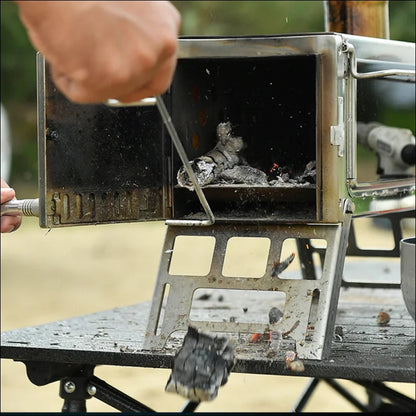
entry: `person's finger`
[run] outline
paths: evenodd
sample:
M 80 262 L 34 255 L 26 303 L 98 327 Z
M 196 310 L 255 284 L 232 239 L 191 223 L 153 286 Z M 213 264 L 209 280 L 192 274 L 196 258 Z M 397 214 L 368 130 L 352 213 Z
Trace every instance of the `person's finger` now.
M 4 215 L 2 216 L 1 217 L 1 233 L 8 233 L 12 232 L 16 230 L 20 227 L 22 220 L 22 216 L 20 215 L 14 216 Z
M 80 103 L 92 103 L 106 100 L 104 99 L 105 95 L 101 92 L 97 91 L 93 91 L 92 86 L 85 86 L 81 83 L 73 78 L 69 76 L 65 73 L 59 71 L 53 67 L 51 68 L 52 76 L 53 80 L 56 86 L 67 98 L 73 102 Z
M 11 200 L 15 197 L 15 193 L 14 189 L 7 187 L 3 187 L 2 186 L 0 196 L 1 194 L 0 203 L 2 204 Z
M 133 90 L 129 93 L 124 95 L 120 95 L 113 97 L 121 101 L 126 103 L 138 101 L 144 98 L 152 97 L 164 93 L 169 87 L 172 81 L 174 73 L 176 66 L 176 58 L 169 61 L 166 61 L 159 69 L 156 76 L 148 83 L 137 88 Z

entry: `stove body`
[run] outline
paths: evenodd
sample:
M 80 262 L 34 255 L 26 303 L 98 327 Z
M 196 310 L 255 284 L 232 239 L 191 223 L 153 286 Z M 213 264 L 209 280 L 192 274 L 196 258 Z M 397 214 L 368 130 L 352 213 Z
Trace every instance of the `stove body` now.
M 56 90 L 45 61 L 39 55 L 39 121 L 40 225 L 47 228 L 88 224 L 159 220 L 169 220 L 147 331 L 146 349 L 161 349 L 172 332 L 185 329 L 191 324 L 206 330 L 239 333 L 261 333 L 272 330 L 266 319 L 243 322 L 200 322 L 197 317 L 190 318 L 191 305 L 198 288 L 273 292 L 280 291 L 287 294 L 283 317 L 276 328 L 282 333 L 289 333 L 300 358 L 319 359 L 327 355 L 330 347 L 351 216 L 378 214 L 373 202 L 379 198 L 405 199 L 414 193 L 414 176 L 407 172 L 403 177 L 378 179 L 372 183 L 360 183 L 357 178 L 357 118 L 365 122 L 387 122 L 383 118 L 395 101 L 387 97 L 399 87 L 404 88 L 414 112 L 414 78 L 395 76 L 358 80 L 352 73 L 397 69 L 414 69 L 414 44 L 332 33 L 279 36 L 202 38 L 180 38 L 178 63 L 172 85 L 163 98 L 189 160 L 199 157 L 215 147 L 218 123 L 231 122 L 234 134 L 243 138 L 245 145 L 244 157 L 249 165 L 270 175 L 276 165 L 285 167 L 294 175 L 302 173 L 309 162 L 317 164 L 315 180 L 306 184 L 258 185 L 235 183 L 206 185 L 202 190 L 215 217 L 215 224 L 207 227 L 189 227 L 188 219 L 204 219 L 205 214 L 195 192 L 177 185 L 176 175 L 182 164 L 155 106 L 112 107 L 105 104 L 79 105 L 71 103 Z M 282 244 L 286 238 L 326 240 L 327 246 L 321 279 L 291 280 L 272 275 L 276 259 L 281 260 Z M 224 256 L 230 240 L 235 236 L 265 238 L 270 244 L 264 272 L 260 277 L 247 279 L 224 273 Z M 177 236 L 214 237 L 215 245 L 209 270 L 203 276 L 176 274 L 169 271 Z M 378 84 L 386 87 L 380 97 Z M 414 206 L 396 208 L 414 210 Z
M 406 180 L 382 184 L 361 194 L 356 171 L 356 140 L 354 136 L 357 108 L 360 113 L 355 80 L 348 71 L 349 59 L 342 46 L 349 42 L 355 47 L 359 69 L 408 67 L 414 65 L 414 44 L 335 34 L 305 34 L 289 36 L 238 38 L 181 39 L 178 65 L 171 88 L 163 97 L 189 159 L 193 159 L 213 148 L 216 142 L 215 130 L 218 123 L 230 121 L 236 134 L 246 142 L 245 157 L 250 165 L 268 173 L 275 164 L 287 166 L 294 172 L 302 172 L 308 162 L 315 160 L 317 167 L 316 183 L 308 187 L 250 186 L 207 186 L 204 191 L 218 221 L 256 222 L 335 223 L 342 219 L 344 198 L 377 198 L 376 190 L 389 188 L 407 192 L 411 188 Z M 41 227 L 53 227 L 96 223 L 187 218 L 190 214 L 197 216 L 201 209 L 195 194 L 176 185 L 176 174 L 181 162 L 166 132 L 156 107 L 111 108 L 105 105 L 76 105 L 66 100 L 55 88 L 46 65 L 39 56 L 39 144 Z M 358 83 L 402 84 L 411 91 L 415 84 L 376 79 Z

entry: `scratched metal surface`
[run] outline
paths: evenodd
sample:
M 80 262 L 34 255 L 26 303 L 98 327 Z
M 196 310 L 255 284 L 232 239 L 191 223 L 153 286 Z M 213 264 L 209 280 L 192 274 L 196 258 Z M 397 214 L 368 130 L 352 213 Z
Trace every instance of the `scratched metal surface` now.
M 268 342 L 250 343 L 251 334 L 242 334 L 234 339 L 237 363 L 233 371 L 248 373 L 334 378 L 408 382 L 415 382 L 415 323 L 406 310 L 399 290 L 363 289 L 343 289 L 336 321 L 336 326 L 343 326 L 343 339 L 334 337 L 330 357 L 321 361 L 304 361 L 305 372 L 296 373 L 287 368 L 284 359 L 285 351 L 293 348 L 290 339 L 283 340 L 279 352 L 268 358 Z M 181 345 L 183 334 L 174 334 L 168 341 L 165 349 L 151 352 L 142 350 L 150 302 L 139 304 L 33 327 L 22 328 L 1 333 L 1 357 L 22 361 L 41 361 L 84 364 L 169 368 L 175 353 Z M 194 317 L 219 314 L 228 320 L 231 315 L 236 319 L 255 304 L 256 299 L 229 299 L 222 297 L 220 303 L 215 295 L 208 299 L 196 301 L 193 310 Z M 377 324 L 377 314 L 382 310 L 390 314 L 390 322 L 383 326 Z M 257 300 L 258 309 L 256 315 L 263 309 L 266 317 L 271 305 Z

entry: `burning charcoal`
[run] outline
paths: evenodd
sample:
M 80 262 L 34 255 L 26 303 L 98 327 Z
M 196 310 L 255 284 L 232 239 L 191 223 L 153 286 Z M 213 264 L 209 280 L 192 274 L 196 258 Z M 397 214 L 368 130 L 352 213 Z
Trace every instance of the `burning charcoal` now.
M 207 153 L 190 162 L 192 168 L 195 173 L 196 178 L 200 186 L 205 186 L 217 180 L 221 174 L 226 169 L 230 169 L 237 165 L 243 164 L 244 160 L 239 153 L 244 149 L 245 145 L 242 138 L 232 136 L 232 129 L 230 121 L 225 123 L 220 123 L 217 127 L 217 135 L 218 141 L 215 147 Z M 177 172 L 177 179 L 179 185 L 193 190 L 193 186 L 183 166 Z
M 377 319 L 377 323 L 380 325 L 385 325 L 389 323 L 390 321 L 390 316 L 387 312 L 381 311 L 378 314 Z
M 256 343 L 260 341 L 261 339 L 261 334 L 259 333 L 254 333 L 251 338 L 250 341 L 252 343 Z
M 269 312 L 269 323 L 271 324 L 275 324 L 281 319 L 283 315 L 282 311 L 278 308 L 276 307 L 272 307 Z
M 295 257 L 295 253 L 291 253 L 291 255 L 286 258 L 283 262 L 279 262 L 275 260 L 272 268 L 270 273 L 272 277 L 278 276 L 281 273 L 289 266 L 294 259 Z
M 166 392 L 175 392 L 184 397 L 196 402 L 212 400 L 217 396 L 219 387 L 223 385 L 227 382 L 229 374 L 235 364 L 234 349 L 227 338 L 213 337 L 207 334 L 198 332 L 195 328 L 189 327 L 182 346 L 180 350 L 174 358 L 172 372 L 165 388 Z
M 295 372 L 302 372 L 305 370 L 303 362 L 301 360 L 297 359 L 297 355 L 295 351 L 289 350 L 285 352 L 285 357 L 286 367 Z
M 291 350 L 287 350 L 285 353 L 285 360 L 287 368 L 289 368 L 290 364 L 296 359 L 296 352 L 295 352 Z
M 254 333 L 251 338 L 250 341 L 251 343 L 255 343 L 265 341 L 270 339 L 270 332 L 267 332 L 262 334 L 258 333 Z
M 294 372 L 301 372 L 305 371 L 305 368 L 303 362 L 300 360 L 296 360 L 289 363 L 288 368 Z
M 292 177 L 292 168 L 288 166 L 282 166 L 275 163 L 274 163 L 272 167 L 269 172 L 269 179 L 271 184 L 274 183 L 272 184 L 286 183 L 290 181 Z
M 269 185 L 272 186 L 292 185 L 296 186 L 308 184 L 316 184 L 316 162 L 311 160 L 306 166 L 304 172 L 300 175 L 294 177 L 293 168 L 286 166 L 280 166 L 277 164 L 275 162 L 270 170 L 269 177 Z

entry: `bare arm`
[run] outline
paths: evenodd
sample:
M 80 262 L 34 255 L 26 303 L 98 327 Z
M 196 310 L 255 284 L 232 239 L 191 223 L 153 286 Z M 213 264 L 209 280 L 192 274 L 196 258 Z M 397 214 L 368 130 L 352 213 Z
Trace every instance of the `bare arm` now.
M 56 85 L 70 100 L 83 103 L 104 101 L 109 98 L 115 98 L 125 102 L 134 101 L 164 92 L 170 85 L 176 64 L 177 39 L 180 23 L 180 15 L 171 3 L 164 1 L 16 1 L 19 7 L 21 19 L 27 30 L 33 46 L 43 54 L 52 67 L 52 72 Z

